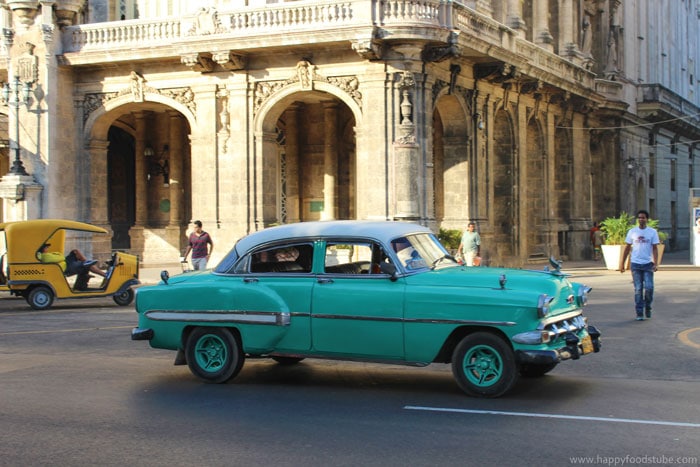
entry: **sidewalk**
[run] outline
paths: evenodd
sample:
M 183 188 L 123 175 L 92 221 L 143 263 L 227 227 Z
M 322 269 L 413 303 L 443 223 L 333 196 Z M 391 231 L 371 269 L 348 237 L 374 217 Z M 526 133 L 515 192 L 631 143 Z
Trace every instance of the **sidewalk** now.
M 682 251 L 665 252 L 663 256 L 662 263 L 659 269 L 661 271 L 700 271 L 700 267 L 693 266 L 690 261 L 690 254 L 688 250 L 680 250 Z M 160 274 L 163 269 L 167 270 L 172 277 L 183 272 L 180 263 L 168 263 L 170 264 L 154 265 L 140 268 L 140 279 L 143 284 L 157 284 L 160 280 Z M 580 261 L 564 261 L 562 269 L 565 272 L 586 272 L 611 273 L 616 271 L 608 271 L 603 260 L 598 261 L 588 260 Z M 529 265 L 523 269 L 536 270 L 542 270 L 547 263 Z

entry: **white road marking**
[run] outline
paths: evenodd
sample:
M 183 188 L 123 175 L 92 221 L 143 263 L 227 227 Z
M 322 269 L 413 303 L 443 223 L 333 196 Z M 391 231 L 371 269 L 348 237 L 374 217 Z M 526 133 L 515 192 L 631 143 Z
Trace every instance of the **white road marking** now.
M 462 409 L 434 407 L 406 406 L 403 409 L 410 410 L 441 412 L 462 413 L 484 415 L 494 415 L 524 417 L 560 419 L 622 423 L 671 426 L 700 428 L 700 423 L 672 422 L 668 421 L 613 418 L 568 415 L 558 414 L 529 413 L 521 412 L 512 412 L 485 410 Z

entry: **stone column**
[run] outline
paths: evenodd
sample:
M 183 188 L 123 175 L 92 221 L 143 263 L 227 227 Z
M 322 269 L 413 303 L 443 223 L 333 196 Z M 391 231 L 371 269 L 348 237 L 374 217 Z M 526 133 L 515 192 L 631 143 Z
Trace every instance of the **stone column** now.
M 414 74 L 408 71 L 401 73 L 395 90 L 398 94 L 400 105 L 397 128 L 397 138 L 394 142 L 395 166 L 395 195 L 396 203 L 394 217 L 398 219 L 415 220 L 421 218 L 420 199 L 420 183 L 423 172 L 420 165 L 421 159 L 420 147 L 416 134 L 415 114 L 413 108 L 415 100 L 415 84 Z
M 90 217 L 89 222 L 100 227 L 104 228 L 110 232 L 110 236 L 102 235 L 96 235 L 92 236 L 92 253 L 95 258 L 106 260 L 110 257 L 112 232 L 108 214 L 108 201 L 109 197 L 108 188 L 108 154 L 109 140 L 104 140 L 92 139 L 87 150 L 87 154 L 89 161 L 90 173 L 89 188 L 90 186 L 89 201 L 89 213 Z
M 134 112 L 135 122 L 135 218 L 135 225 L 142 227 L 148 223 L 147 183 L 148 168 L 146 159 L 144 155 L 146 132 L 146 112 Z
M 577 48 L 574 37 L 574 31 L 579 31 L 579 26 L 575 24 L 574 17 L 573 0 L 561 0 L 560 6 L 559 25 L 559 55 L 566 56 L 574 52 Z
M 278 192 L 277 185 L 278 163 L 278 147 L 275 133 L 271 131 L 255 134 L 255 157 L 253 175 L 251 182 L 254 222 L 255 230 L 260 230 L 278 221 L 277 216 L 277 202 Z
M 507 0 L 507 12 L 506 14 L 507 26 L 515 30 L 519 37 L 524 38 L 525 34 L 525 23 L 522 17 L 522 5 L 521 0 Z
M 553 51 L 553 38 L 548 28 L 548 0 L 534 0 L 534 40 L 537 45 L 549 51 Z
M 183 200 L 184 196 L 183 175 L 183 161 L 184 157 L 181 137 L 182 127 L 182 120 L 178 112 L 170 111 L 169 116 L 169 187 L 170 209 L 169 227 L 179 227 L 183 225 Z
M 302 221 L 303 204 L 303 197 L 301 191 L 301 178 L 302 172 L 300 164 L 299 151 L 299 124 L 300 104 L 293 104 L 286 110 L 286 137 L 285 150 L 287 162 L 286 182 L 287 192 L 287 222 L 291 223 Z
M 338 164 L 338 154 L 337 150 L 338 138 L 338 103 L 334 102 L 323 102 L 324 116 L 324 209 L 321 216 L 321 220 L 331 220 L 336 219 L 336 191 Z

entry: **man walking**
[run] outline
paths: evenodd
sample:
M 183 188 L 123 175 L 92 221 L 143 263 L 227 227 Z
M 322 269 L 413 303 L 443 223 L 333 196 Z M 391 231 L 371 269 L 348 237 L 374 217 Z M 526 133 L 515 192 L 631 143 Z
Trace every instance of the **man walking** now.
M 206 269 L 207 264 L 214 246 L 213 242 L 209 234 L 203 230 L 201 221 L 197 220 L 194 223 L 195 227 L 193 232 L 189 235 L 189 243 L 182 261 L 186 261 L 188 255 L 192 250 L 192 255 L 191 262 L 194 270 L 202 270 Z
M 620 266 L 621 273 L 625 271 L 626 260 L 631 249 L 631 271 L 634 285 L 636 320 L 650 319 L 652 315 L 652 307 L 654 284 L 654 273 L 657 269 L 658 263 L 658 250 L 657 246 L 660 242 L 658 232 L 647 225 L 649 218 L 649 212 L 640 209 L 637 213 L 637 225 L 628 231 L 625 240 L 626 245 L 624 249 Z
M 467 229 L 463 234 L 458 249 L 458 255 L 462 255 L 466 266 L 475 266 L 475 259 L 480 256 L 480 237 L 479 233 L 475 231 L 475 222 L 469 222 Z

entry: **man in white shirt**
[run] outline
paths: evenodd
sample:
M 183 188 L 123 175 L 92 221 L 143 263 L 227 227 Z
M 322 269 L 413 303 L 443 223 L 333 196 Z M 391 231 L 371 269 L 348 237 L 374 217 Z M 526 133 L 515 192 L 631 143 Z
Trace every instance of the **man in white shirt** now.
M 631 270 L 634 284 L 636 320 L 640 321 L 651 318 L 654 284 L 654 273 L 657 269 L 658 261 L 658 250 L 657 246 L 660 242 L 658 232 L 647 225 L 649 218 L 649 212 L 640 209 L 637 213 L 637 225 L 628 231 L 625 240 L 626 245 L 622 257 L 620 271 L 624 272 L 627 258 L 631 249 Z

